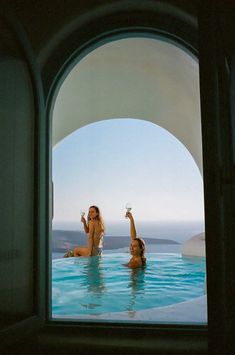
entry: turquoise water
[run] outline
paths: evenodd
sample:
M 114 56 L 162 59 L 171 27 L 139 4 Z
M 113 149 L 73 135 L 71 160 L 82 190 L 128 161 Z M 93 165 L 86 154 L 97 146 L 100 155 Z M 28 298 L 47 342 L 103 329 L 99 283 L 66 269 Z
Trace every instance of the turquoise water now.
M 127 263 L 130 257 L 129 254 L 120 253 L 106 254 L 101 257 L 79 258 L 73 258 L 53 260 L 52 265 L 52 317 L 65 316 L 72 317 L 82 315 L 89 315 L 110 312 L 134 311 L 166 306 L 192 299 L 203 295 L 205 291 L 205 258 L 189 258 L 183 257 L 179 254 L 147 253 L 147 264 L 146 268 L 133 270 L 126 267 L 123 264 Z

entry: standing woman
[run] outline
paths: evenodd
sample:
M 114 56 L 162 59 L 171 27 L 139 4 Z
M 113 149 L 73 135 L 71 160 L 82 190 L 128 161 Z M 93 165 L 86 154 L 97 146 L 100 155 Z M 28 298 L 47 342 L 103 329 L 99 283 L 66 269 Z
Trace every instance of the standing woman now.
M 102 254 L 104 230 L 105 230 L 104 225 L 103 219 L 102 219 L 99 208 L 96 206 L 91 206 L 89 209 L 88 215 L 87 222 L 83 215 L 81 221 L 83 224 L 85 233 L 88 234 L 88 243 L 87 247 L 81 247 L 79 246 L 74 248 L 73 253 L 75 257 L 84 256 L 95 256 L 100 255 Z
M 130 253 L 132 256 L 128 263 L 127 262 L 126 266 L 134 269 L 135 268 L 142 267 L 146 265 L 145 250 L 145 243 L 143 239 L 138 237 L 137 236 L 134 219 L 132 214 L 130 212 L 126 212 L 126 217 L 129 218 L 130 222 L 130 232 L 131 240 L 130 249 Z

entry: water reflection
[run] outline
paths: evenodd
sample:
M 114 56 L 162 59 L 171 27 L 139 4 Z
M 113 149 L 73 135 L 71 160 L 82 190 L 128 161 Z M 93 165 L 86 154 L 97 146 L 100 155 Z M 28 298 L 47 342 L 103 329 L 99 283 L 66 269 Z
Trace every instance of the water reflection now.
M 52 315 L 56 317 L 60 316 L 77 317 L 80 315 L 94 315 L 118 312 L 127 312 L 126 319 L 130 319 L 136 312 L 151 308 L 162 307 L 192 299 L 203 295 L 204 291 L 205 265 L 205 260 L 195 260 L 182 258 L 180 255 L 172 254 L 148 254 L 148 263 L 145 269 L 130 269 L 122 265 L 127 261 L 127 256 L 120 253 L 101 257 L 57 259 L 53 261 L 53 275 L 52 284 L 53 288 L 52 301 Z M 107 315 L 108 319 L 113 320 L 112 315 Z M 141 316 L 145 317 L 143 312 Z
M 87 290 L 88 294 L 92 294 L 92 293 L 96 295 L 96 297 L 101 297 L 102 295 L 105 291 L 106 290 L 102 268 L 101 257 L 99 256 L 92 256 L 86 260 L 86 262 L 84 265 L 83 274 L 83 278 L 82 287 L 87 288 Z
M 130 299 L 127 305 L 126 310 L 131 313 L 129 314 L 134 316 L 135 312 L 135 305 L 137 297 L 138 295 L 138 302 L 140 302 L 140 298 L 144 297 L 143 298 L 143 302 L 144 300 L 145 286 L 145 278 L 146 268 L 137 268 L 135 269 L 130 269 L 130 281 L 128 285 L 128 287 L 130 290 Z

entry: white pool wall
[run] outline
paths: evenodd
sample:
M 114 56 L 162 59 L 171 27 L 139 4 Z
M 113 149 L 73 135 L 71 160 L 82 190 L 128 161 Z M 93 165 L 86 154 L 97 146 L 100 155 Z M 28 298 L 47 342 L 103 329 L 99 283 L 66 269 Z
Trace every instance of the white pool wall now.
M 96 315 L 85 315 L 63 316 L 53 316 L 53 319 L 60 319 L 89 320 L 93 320 L 124 321 L 128 321 L 160 323 L 165 323 L 169 324 L 173 323 L 194 324 L 207 324 L 207 297 L 208 296 L 204 295 L 192 300 L 164 307 L 158 308 L 152 308 L 138 311 L 116 312 L 105 313 Z

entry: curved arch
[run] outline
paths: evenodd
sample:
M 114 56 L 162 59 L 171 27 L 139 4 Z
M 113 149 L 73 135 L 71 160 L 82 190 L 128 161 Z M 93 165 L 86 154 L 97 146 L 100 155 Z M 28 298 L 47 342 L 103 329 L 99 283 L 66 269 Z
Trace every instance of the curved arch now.
M 84 7 L 82 12 L 77 12 L 75 8 L 70 12 L 67 17 L 58 18 L 57 25 L 53 24 L 52 29 L 46 39 L 44 39 L 44 45 L 39 48 L 38 55 L 39 62 L 43 72 L 44 90 L 50 101 L 61 78 L 65 76 L 80 56 L 82 52 L 89 52 L 92 48 L 96 48 L 101 42 L 106 43 L 112 36 L 124 37 L 138 33 L 163 37 L 168 40 L 175 43 L 196 56 L 198 51 L 197 20 L 197 15 L 198 9 L 197 5 L 191 3 L 187 3 L 177 6 L 168 0 L 163 2 L 155 1 L 141 1 L 131 0 L 127 2 L 119 1 L 112 2 L 105 0 L 98 4 L 94 4 L 91 9 L 89 5 Z
M 191 153 L 197 165 L 202 173 L 202 154 L 199 91 L 199 70 L 197 61 L 184 51 L 172 44 L 151 38 L 140 38 L 129 38 L 113 41 L 99 47 L 81 60 L 71 71 L 61 86 L 54 106 L 53 133 L 53 144 L 56 144 L 67 135 L 84 125 L 101 120 L 113 118 L 138 118 L 152 122 L 166 129 L 179 139 Z

